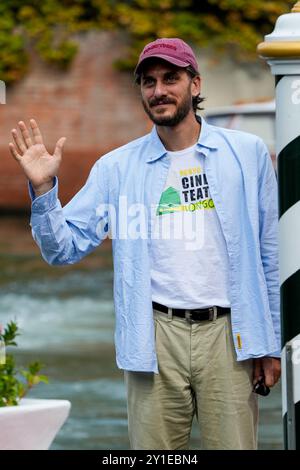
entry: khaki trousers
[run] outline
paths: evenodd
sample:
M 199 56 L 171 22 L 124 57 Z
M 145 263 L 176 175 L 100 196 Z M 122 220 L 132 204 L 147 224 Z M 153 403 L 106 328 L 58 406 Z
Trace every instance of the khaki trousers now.
M 125 371 L 125 381 L 127 388 L 128 422 L 131 449 L 188 449 L 193 416 L 196 415 L 200 430 L 200 449 L 257 449 L 257 428 L 258 414 L 257 397 L 252 391 L 252 360 L 237 362 L 231 335 L 230 315 L 221 316 L 214 321 L 203 321 L 196 323 L 190 323 L 179 317 L 170 317 L 166 314 L 154 310 L 154 315 L 159 374 Z

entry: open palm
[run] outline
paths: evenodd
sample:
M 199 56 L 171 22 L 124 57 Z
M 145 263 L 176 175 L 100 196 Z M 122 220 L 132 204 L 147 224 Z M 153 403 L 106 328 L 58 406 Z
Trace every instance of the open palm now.
M 20 136 L 15 128 L 12 132 L 14 143 L 10 143 L 9 146 L 12 156 L 18 161 L 26 176 L 29 180 L 36 191 L 39 191 L 47 187 L 52 184 L 53 178 L 58 172 L 62 157 L 62 151 L 65 141 L 65 137 L 60 138 L 56 144 L 53 155 L 50 155 L 45 147 L 41 133 L 35 120 L 30 119 L 31 134 L 23 121 L 19 121 Z

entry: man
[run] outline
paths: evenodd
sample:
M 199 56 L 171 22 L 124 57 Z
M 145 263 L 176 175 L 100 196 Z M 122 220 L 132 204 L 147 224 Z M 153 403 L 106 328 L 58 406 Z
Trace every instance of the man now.
M 105 155 L 95 163 L 85 186 L 62 210 L 57 195 L 57 175 L 65 138 L 58 140 L 53 156 L 48 154 L 35 120 L 30 121 L 32 136 L 23 122 L 18 123 L 22 135 L 13 130 L 14 144 L 10 144 L 11 153 L 20 164 L 29 180 L 32 199 L 32 231 L 44 258 L 51 264 L 74 263 L 98 246 L 109 233 L 112 238 L 114 263 L 114 297 L 116 316 L 115 342 L 117 365 L 125 371 L 128 400 L 129 433 L 132 449 L 188 449 L 192 419 L 196 413 L 200 427 L 202 447 L 206 449 L 255 449 L 257 444 L 257 397 L 252 390 L 255 384 L 264 391 L 276 383 L 280 375 L 279 302 L 277 251 L 277 201 L 276 180 L 269 155 L 263 142 L 257 136 L 210 126 L 195 114 L 200 101 L 200 79 L 197 62 L 191 48 L 180 39 L 159 39 L 146 46 L 140 56 L 135 72 L 136 80 L 140 87 L 143 106 L 154 125 L 151 133 Z

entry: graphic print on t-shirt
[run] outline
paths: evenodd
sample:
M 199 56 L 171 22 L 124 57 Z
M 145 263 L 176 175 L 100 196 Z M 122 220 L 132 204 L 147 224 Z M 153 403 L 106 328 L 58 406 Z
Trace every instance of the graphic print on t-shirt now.
M 210 197 L 208 184 L 206 174 L 201 171 L 201 166 L 177 170 L 176 175 L 173 174 L 173 179 L 176 178 L 177 188 L 170 186 L 165 189 L 161 195 L 156 215 L 162 215 L 168 213 L 179 211 L 185 211 L 192 212 L 203 209 L 214 209 L 214 205 L 213 201 Z
M 229 265 L 226 244 L 217 213 L 210 192 L 206 173 L 207 157 L 194 146 L 177 152 L 167 152 L 170 164 L 168 173 L 163 190 L 152 212 L 152 222 L 150 251 L 151 271 L 152 300 L 170 307 L 187 309 L 194 308 L 206 308 L 213 305 L 230 306 L 229 293 Z

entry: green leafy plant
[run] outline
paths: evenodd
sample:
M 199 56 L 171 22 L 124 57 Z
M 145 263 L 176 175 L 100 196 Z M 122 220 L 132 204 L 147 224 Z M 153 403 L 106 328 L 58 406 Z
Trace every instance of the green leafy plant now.
M 75 35 L 92 30 L 120 30 L 128 39 L 128 50 L 116 64 L 121 69 L 129 70 L 134 68 L 140 51 L 146 43 L 159 37 L 179 37 L 200 47 L 211 47 L 212 55 L 225 53 L 240 63 L 251 60 L 257 61 L 256 47 L 265 34 L 270 34 L 279 15 L 289 12 L 297 0 L 221 0 L 55 0 L 6 0 L 0 3 L 0 79 L 5 81 L 8 85 L 21 79 L 30 70 L 30 56 L 29 51 L 33 49 L 38 56 L 46 62 L 62 69 L 68 69 L 80 47 Z
M 0 341 L 2 344 L 2 359 L 0 362 L 0 407 L 18 405 L 20 399 L 26 395 L 31 388 L 41 382 L 48 383 L 48 378 L 44 375 L 40 375 L 40 372 L 43 366 L 40 362 L 33 362 L 28 365 L 26 369 L 17 367 L 15 360 L 12 354 L 8 353 L 4 361 L 3 347 L 13 347 L 17 346 L 15 339 L 19 334 L 19 330 L 17 324 L 11 320 L 6 326 L 3 333 L 0 328 Z

